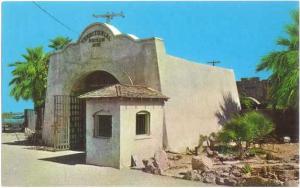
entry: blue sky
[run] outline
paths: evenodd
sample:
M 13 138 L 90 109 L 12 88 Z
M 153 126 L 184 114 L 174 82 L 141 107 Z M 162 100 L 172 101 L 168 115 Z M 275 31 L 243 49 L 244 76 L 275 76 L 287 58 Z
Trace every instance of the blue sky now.
M 219 66 L 233 69 L 237 80 L 243 77 L 257 76 L 266 79 L 269 73 L 255 73 L 255 67 L 261 57 L 271 51 L 280 49 L 275 43 L 278 36 L 285 36 L 283 26 L 291 22 L 290 11 L 298 8 L 298 2 L 126 2 L 122 3 L 118 2 L 38 2 L 38 4 L 48 11 L 76 32 L 71 32 L 59 24 L 39 9 L 31 2 L 3 2 L 2 7 L 2 112 L 21 112 L 25 108 L 33 108 L 32 101 L 16 101 L 10 96 L 8 83 L 12 78 L 11 74 L 12 68 L 6 65 L 22 59 L 21 54 L 25 53 L 27 47 L 44 46 L 45 51 L 49 51 L 48 45 L 49 40 L 59 35 L 67 36 L 76 41 L 80 33 L 88 25 L 97 21 L 103 22 L 105 20 L 93 18 L 91 14 L 101 14 L 109 11 L 118 12 L 123 11 L 126 17 L 124 19 L 118 18 L 113 20 L 112 24 L 118 28 L 121 32 L 134 34 L 140 38 L 157 36 L 164 39 L 167 53 L 190 60 L 203 63 L 213 60 L 222 61 Z

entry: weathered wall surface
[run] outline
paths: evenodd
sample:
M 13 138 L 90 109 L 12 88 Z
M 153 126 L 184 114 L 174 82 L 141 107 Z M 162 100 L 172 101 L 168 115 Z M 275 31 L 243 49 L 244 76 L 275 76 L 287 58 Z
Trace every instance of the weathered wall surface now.
M 121 34 L 115 27 L 105 24 L 97 23 L 89 26 L 83 32 L 78 41 L 69 45 L 64 49 L 53 54 L 50 59 L 49 67 L 45 113 L 43 132 L 43 139 L 48 145 L 52 145 L 53 143 L 51 135 L 53 135 L 52 129 L 54 116 L 54 95 L 70 95 L 73 86 L 86 76 L 96 70 L 105 71 L 113 75 L 120 83 L 127 84 L 136 84 L 147 85 L 155 89 L 160 89 L 160 85 L 156 61 L 155 38 L 145 39 L 141 40 L 129 35 Z M 93 42 L 101 39 L 100 46 L 92 46 L 100 43 Z M 94 32 L 98 32 L 98 35 L 93 36 Z
M 73 85 L 92 72 L 96 70 L 100 70 L 105 71 L 111 74 L 122 84 L 131 84 L 144 85 L 160 91 L 171 99 L 166 102 L 165 108 L 161 113 L 165 115 L 163 119 L 163 138 L 164 146 L 175 151 L 185 151 L 186 147 L 194 147 L 198 142 L 199 134 L 208 134 L 220 128 L 221 116 L 231 110 L 227 105 L 230 103 L 239 106 L 238 94 L 233 71 L 231 70 L 195 63 L 168 55 L 165 51 L 163 41 L 156 38 L 138 40 L 128 35 L 124 35 L 111 26 L 104 24 L 97 23 L 90 26 L 84 31 L 77 43 L 71 44 L 63 50 L 52 55 L 50 61 L 48 84 L 44 122 L 43 135 L 43 139 L 50 145 L 52 144 L 51 135 L 53 135 L 50 128 L 53 124 L 53 96 L 61 94 L 64 95 L 70 95 Z M 93 42 L 88 42 L 87 36 L 96 31 L 104 31 L 110 35 L 106 37 L 99 47 L 93 47 Z M 225 105 L 224 109 L 220 108 Z
M 159 68 L 162 93 L 171 98 L 165 105 L 165 114 L 166 136 L 164 145 L 167 145 L 169 150 L 183 152 L 188 147 L 192 148 L 198 144 L 199 134 L 207 135 L 212 132 L 217 131 L 221 128 L 219 115 L 224 113 L 220 107 L 226 105 L 226 111 L 232 110 L 232 106 L 228 106 L 228 103 L 236 103 L 231 105 L 235 105 L 239 106 L 239 101 L 237 89 L 233 71 L 227 69 L 189 62 L 189 61 L 171 56 L 164 53 L 164 46 L 161 42 L 157 43 Z
M 122 167 L 129 167 L 131 163 L 131 155 L 137 156 L 140 160 L 153 157 L 156 150 L 162 149 L 163 129 L 163 103 L 153 101 L 149 102 L 145 101 L 122 101 L 120 111 L 121 129 L 121 136 L 120 140 L 121 148 L 120 152 L 121 154 L 120 162 Z M 136 135 L 136 113 L 141 111 L 146 111 L 150 113 L 150 135 Z
M 103 166 L 108 166 L 118 168 L 120 168 L 119 162 L 120 160 L 120 106 L 118 101 L 112 102 L 107 101 L 87 100 L 86 107 L 87 107 L 86 116 L 86 163 L 91 164 Z M 99 114 L 112 115 L 112 138 L 107 138 L 93 137 L 94 121 L 93 115 L 100 110 L 103 111 Z
M 131 164 L 131 155 L 135 155 L 140 159 L 149 158 L 154 156 L 155 151 L 162 149 L 163 125 L 163 103 L 156 101 L 121 101 L 115 100 L 105 101 L 92 99 L 94 100 L 87 100 L 87 104 L 86 118 L 87 122 L 86 127 L 86 162 L 89 164 L 93 164 L 103 166 L 109 166 L 117 168 L 128 168 Z M 112 115 L 112 138 L 107 138 L 93 137 L 94 120 L 93 115 L 101 110 L 101 114 Z M 141 111 L 146 111 L 150 113 L 150 135 L 136 135 L 136 113 Z

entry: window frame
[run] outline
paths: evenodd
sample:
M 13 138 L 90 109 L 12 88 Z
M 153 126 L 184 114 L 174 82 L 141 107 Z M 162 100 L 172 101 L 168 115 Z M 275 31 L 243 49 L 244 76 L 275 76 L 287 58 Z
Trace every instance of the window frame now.
M 113 134 L 113 118 L 112 114 L 103 112 L 104 111 L 100 111 L 96 112 L 93 116 L 94 120 L 93 129 L 93 137 L 95 138 L 99 138 L 108 139 L 112 138 Z M 100 116 L 109 116 L 110 118 L 110 135 L 106 136 L 102 135 L 99 134 L 100 126 L 99 121 L 100 123 L 99 119 L 100 121 Z
M 151 134 L 151 116 L 150 112 L 146 111 L 140 111 L 136 113 L 135 124 L 135 136 L 137 137 L 141 137 L 150 136 Z M 145 121 L 144 119 L 145 123 L 144 132 L 146 133 L 142 134 L 138 134 L 138 115 L 144 115 L 145 117 Z

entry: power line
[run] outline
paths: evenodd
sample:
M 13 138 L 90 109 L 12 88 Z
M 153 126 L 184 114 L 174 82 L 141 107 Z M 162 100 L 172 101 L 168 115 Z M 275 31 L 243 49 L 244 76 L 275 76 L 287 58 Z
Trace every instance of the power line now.
M 73 30 L 68 26 L 62 22 L 57 18 L 53 15 L 43 8 L 38 4 L 34 1 L 32 2 L 41 10 L 57 22 L 64 27 L 70 31 L 76 33 L 76 34 L 78 33 Z

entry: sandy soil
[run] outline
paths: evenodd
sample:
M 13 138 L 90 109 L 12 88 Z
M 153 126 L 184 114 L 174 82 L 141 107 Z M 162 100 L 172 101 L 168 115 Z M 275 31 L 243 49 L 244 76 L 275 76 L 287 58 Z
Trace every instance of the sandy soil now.
M 283 164 L 288 164 L 296 167 L 300 164 L 293 160 L 295 158 L 299 158 L 299 143 L 288 143 L 286 144 L 264 144 L 262 147 L 265 151 L 271 153 L 275 156 L 287 162 Z M 173 177 L 182 178 L 187 171 L 192 169 L 191 166 L 191 160 L 193 156 L 194 155 L 178 154 L 168 153 L 168 157 L 170 161 L 170 169 L 166 170 L 165 175 Z M 235 165 L 238 166 L 243 167 L 245 163 L 249 164 L 253 167 L 268 166 L 272 166 L 280 164 L 280 161 L 274 161 L 275 164 L 267 164 L 267 162 L 259 157 L 255 157 L 250 159 L 242 161 L 236 161 Z M 215 160 L 214 163 L 214 168 L 220 168 L 229 167 L 232 165 L 228 164 L 228 165 L 224 164 L 220 164 L 220 161 Z
M 262 145 L 262 148 L 265 150 L 270 152 L 277 157 L 281 158 L 285 160 L 290 160 L 290 159 L 295 157 L 295 155 L 298 155 L 299 157 L 299 143 L 289 143 L 285 144 L 266 144 Z
M 67 151 L 56 152 L 33 150 L 31 146 L 26 146 L 17 141 L 17 136 L 13 133 L 2 133 L 2 149 L 1 153 L 2 157 L 1 178 L 3 186 L 212 186 L 203 183 L 172 178 L 173 177 L 159 176 L 146 173 L 141 171 L 128 169 L 120 170 L 112 168 L 87 165 L 84 162 L 85 155 L 83 152 Z M 20 141 L 25 137 L 22 133 L 18 133 L 17 135 Z

